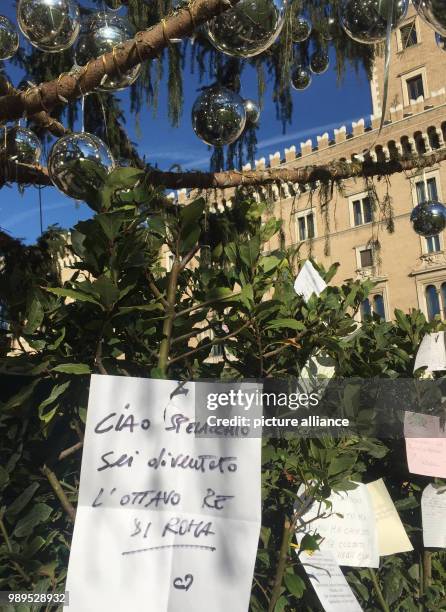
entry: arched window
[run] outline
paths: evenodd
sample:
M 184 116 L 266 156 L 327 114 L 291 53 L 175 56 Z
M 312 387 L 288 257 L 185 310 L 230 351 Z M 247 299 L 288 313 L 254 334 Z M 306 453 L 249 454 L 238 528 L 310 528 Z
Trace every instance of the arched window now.
M 372 310 L 370 302 L 368 298 L 366 298 L 361 304 L 361 320 L 364 320 L 367 316 L 371 316 L 372 312 Z
M 446 314 L 446 282 L 443 282 L 441 285 L 441 294 L 442 304 L 443 316 L 445 316 Z
M 440 314 L 440 305 L 438 293 L 436 287 L 433 285 L 428 285 L 426 288 L 426 299 L 428 319 L 429 321 L 433 320 L 435 316 Z
M 383 296 L 380 294 L 376 294 L 373 298 L 373 309 L 374 313 L 378 315 L 381 319 L 385 320 L 385 309 Z

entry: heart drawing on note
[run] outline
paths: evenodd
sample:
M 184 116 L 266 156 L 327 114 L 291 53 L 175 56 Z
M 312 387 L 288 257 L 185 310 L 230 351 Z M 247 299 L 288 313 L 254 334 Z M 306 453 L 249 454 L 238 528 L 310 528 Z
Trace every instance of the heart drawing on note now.
M 174 588 L 183 590 L 188 591 L 192 585 L 194 580 L 194 577 L 190 574 L 186 574 L 184 578 L 178 577 L 174 579 L 173 584 Z

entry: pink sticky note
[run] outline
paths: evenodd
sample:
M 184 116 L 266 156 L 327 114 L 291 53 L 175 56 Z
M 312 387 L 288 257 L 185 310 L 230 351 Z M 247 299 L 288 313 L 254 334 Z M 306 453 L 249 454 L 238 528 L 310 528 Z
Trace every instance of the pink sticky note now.
M 430 415 L 420 414 L 409 412 L 405 412 L 404 429 L 404 433 L 406 440 L 406 451 L 408 467 L 411 473 L 434 477 L 446 478 L 446 432 L 441 428 L 439 417 Z

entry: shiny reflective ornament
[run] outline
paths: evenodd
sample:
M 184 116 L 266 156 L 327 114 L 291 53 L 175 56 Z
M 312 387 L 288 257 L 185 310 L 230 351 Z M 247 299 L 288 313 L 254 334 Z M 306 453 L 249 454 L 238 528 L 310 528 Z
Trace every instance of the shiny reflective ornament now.
M 209 88 L 202 92 L 195 102 L 192 111 L 192 120 L 193 128 L 198 137 L 208 144 L 216 146 L 221 146 L 229 144 L 235 141 L 242 133 L 245 127 L 246 121 L 246 113 L 244 104 L 242 98 L 236 93 L 224 87 L 216 85 Z
M 117 10 L 121 9 L 124 3 L 123 4 L 122 0 L 105 0 L 105 4 L 109 10 Z
M 344 0 L 341 10 L 341 24 L 347 34 L 354 40 L 361 43 L 372 44 L 386 40 L 388 7 L 388 2 L 394 2 L 393 8 L 392 25 L 393 28 L 397 27 L 406 16 L 410 0 Z
M 74 133 L 58 139 L 51 149 L 48 161 L 48 170 L 51 181 L 62 192 L 72 198 L 79 200 L 86 200 L 91 191 L 100 190 L 106 177 L 114 168 L 115 164 L 112 154 L 103 141 L 94 135 L 87 133 Z
M 435 33 L 435 38 L 437 46 L 443 51 L 446 51 L 446 37 L 444 37 L 437 33 Z
M 34 132 L 28 128 L 24 128 L 17 126 L 8 129 L 6 133 L 5 142 L 3 147 L 9 160 L 21 163 L 34 165 L 39 162 L 42 150 L 41 142 Z
M 413 3 L 419 15 L 436 31 L 441 35 L 446 37 L 446 0 L 413 0 Z
M 19 44 L 19 37 L 16 28 L 8 18 L 4 16 L 0 16 L 0 60 L 6 60 L 12 57 L 17 51 Z
M 29 42 L 40 50 L 53 53 L 64 51 L 74 45 L 80 30 L 80 16 L 78 4 L 75 0 L 19 0 L 17 7 L 17 18 L 20 29 Z
M 305 18 L 301 16 L 296 16 L 292 22 L 292 40 L 297 43 L 306 41 L 309 37 L 312 31 L 312 27 L 310 22 Z
M 322 23 L 320 29 L 320 33 L 323 39 L 327 41 L 333 40 L 336 36 L 338 25 L 337 19 L 331 16 L 330 16 Z
M 216 49 L 229 55 L 246 58 L 260 54 L 270 47 L 275 41 L 281 32 L 284 23 L 287 0 L 240 0 L 233 8 L 212 19 L 204 25 L 204 31 L 210 41 Z
M 312 76 L 309 70 L 304 65 L 300 64 L 293 69 L 291 77 L 291 84 L 295 90 L 302 91 L 308 88 L 312 80 Z
M 442 203 L 435 201 L 429 201 L 420 204 L 413 209 L 410 219 L 414 231 L 421 236 L 428 237 L 434 236 L 444 230 L 446 226 L 446 208 Z
M 255 125 L 258 123 L 260 116 L 260 109 L 258 104 L 253 100 L 249 99 L 245 99 L 244 104 L 246 115 L 246 122 L 251 125 Z
M 85 65 L 91 60 L 99 57 L 105 53 L 111 52 L 114 47 L 133 37 L 135 33 L 133 28 L 128 20 L 113 13 L 105 13 L 103 12 L 94 14 L 83 23 L 76 52 L 76 60 L 79 65 Z M 123 89 L 135 82 L 141 71 L 141 65 L 138 65 L 122 75 L 106 77 L 98 88 L 101 91 L 115 91 Z
M 330 63 L 328 54 L 324 51 L 320 50 L 313 53 L 310 59 L 310 68 L 313 73 L 319 75 L 324 73 L 328 70 Z

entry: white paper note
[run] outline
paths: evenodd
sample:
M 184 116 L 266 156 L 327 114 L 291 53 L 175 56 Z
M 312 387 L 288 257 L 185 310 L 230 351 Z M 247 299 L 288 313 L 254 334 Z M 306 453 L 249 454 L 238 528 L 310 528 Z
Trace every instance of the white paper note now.
M 366 485 L 370 494 L 375 515 L 378 535 L 378 544 L 380 557 L 414 550 L 412 546 L 390 495 L 383 480 L 380 479 Z
M 422 512 L 423 538 L 425 548 L 446 548 L 446 487 L 436 488 L 430 483 L 424 490 L 422 494 L 421 506 Z
M 328 355 L 324 353 L 317 352 L 309 357 L 306 363 L 301 370 L 298 383 L 299 391 L 309 394 L 316 391 L 321 399 L 326 388 L 335 374 L 335 367 L 336 363 L 334 359 Z
M 303 514 L 297 535 L 299 542 L 305 533 L 317 533 L 324 538 L 320 545 L 320 549 L 324 552 L 329 551 L 333 553 L 337 564 L 341 566 L 378 568 L 379 562 L 378 541 L 375 517 L 371 497 L 366 485 L 359 483 L 356 489 L 345 492 L 333 492 L 329 499 L 332 504 L 331 509 L 322 504 L 314 503 L 307 512 Z M 308 526 L 304 524 L 311 520 Z
M 446 355 L 445 332 L 429 333 L 425 335 L 419 347 L 415 360 L 414 371 L 422 367 L 426 366 L 428 371 L 432 372 L 446 370 Z
M 410 473 L 442 478 L 446 478 L 446 434 L 440 425 L 440 420 L 438 416 L 414 413 L 405 411 L 404 430 L 408 468 Z
M 311 262 L 307 260 L 301 269 L 295 281 L 294 288 L 297 294 L 302 296 L 308 302 L 312 294 L 315 293 L 318 297 L 327 286 L 327 285 L 318 272 L 311 263 Z
M 335 559 L 334 555 L 329 551 L 315 551 L 310 554 L 304 551 L 299 557 L 323 608 L 327 612 L 361 612 L 362 610 L 355 596 Z
M 261 443 L 259 438 L 196 438 L 194 434 L 194 399 L 197 383 L 178 384 L 171 381 L 92 375 L 82 466 L 79 498 L 66 587 L 70 598 L 70 612 L 87 612 L 94 609 L 112 612 L 151 610 L 158 612 L 246 612 L 248 608 L 261 520 Z

